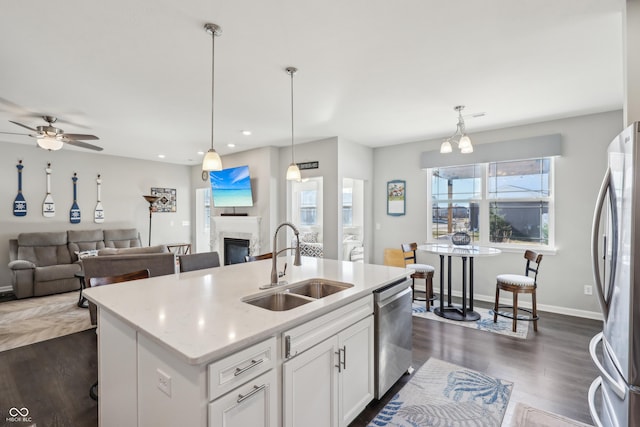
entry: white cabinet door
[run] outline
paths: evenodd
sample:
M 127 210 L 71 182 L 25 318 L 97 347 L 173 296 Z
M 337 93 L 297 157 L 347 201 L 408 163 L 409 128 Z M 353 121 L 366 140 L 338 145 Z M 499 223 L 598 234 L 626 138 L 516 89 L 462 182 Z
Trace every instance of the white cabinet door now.
M 270 371 L 220 397 L 215 401 L 209 404 L 209 426 L 240 427 L 277 427 L 277 381 L 275 370 Z
M 333 337 L 322 342 L 283 364 L 283 424 L 287 427 L 337 427 L 338 423 L 337 348 L 337 337 Z
M 341 367 L 339 377 L 339 409 L 340 427 L 347 426 L 374 398 L 374 361 L 373 357 L 374 337 L 374 327 L 373 316 L 369 316 L 338 334 L 338 346 L 341 353 L 340 358 Z

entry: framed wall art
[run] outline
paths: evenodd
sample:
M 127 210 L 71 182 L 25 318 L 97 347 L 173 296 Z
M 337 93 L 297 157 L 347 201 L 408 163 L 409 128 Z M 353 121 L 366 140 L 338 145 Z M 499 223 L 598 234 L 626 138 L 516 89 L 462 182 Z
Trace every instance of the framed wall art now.
M 393 180 L 387 182 L 387 214 L 393 216 L 398 216 L 405 215 L 406 205 L 406 182 L 402 180 Z
M 155 188 L 151 187 L 151 195 L 158 196 L 159 198 L 153 205 L 154 212 L 176 212 L 177 208 L 176 201 L 176 189 L 168 188 Z

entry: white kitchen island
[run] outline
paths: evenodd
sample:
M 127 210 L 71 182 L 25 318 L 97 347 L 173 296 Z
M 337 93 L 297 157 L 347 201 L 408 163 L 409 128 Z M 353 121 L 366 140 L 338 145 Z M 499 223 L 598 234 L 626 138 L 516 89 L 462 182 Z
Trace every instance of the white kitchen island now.
M 270 293 L 275 290 L 258 290 L 270 279 L 271 261 L 267 260 L 159 277 L 89 289 L 83 294 L 98 306 L 99 423 L 101 427 L 128 426 L 300 425 L 303 416 L 306 425 L 347 425 L 373 397 L 373 291 L 407 277 L 412 271 L 401 268 L 303 257 L 301 266 L 294 267 L 292 258 L 279 258 L 279 268 L 286 262 L 290 265 L 284 278 L 290 285 L 313 278 L 349 283 L 352 287 L 286 311 L 272 311 L 243 302 L 247 297 Z M 332 396 L 328 401 L 320 397 L 325 391 Z

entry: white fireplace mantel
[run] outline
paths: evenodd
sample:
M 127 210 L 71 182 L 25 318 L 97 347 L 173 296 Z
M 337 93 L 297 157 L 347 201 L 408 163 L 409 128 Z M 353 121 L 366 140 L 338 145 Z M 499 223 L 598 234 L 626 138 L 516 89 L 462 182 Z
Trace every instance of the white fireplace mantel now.
M 244 239 L 249 240 L 249 255 L 260 254 L 260 229 L 261 217 L 255 216 L 213 216 L 211 223 L 211 250 L 218 252 L 221 260 L 224 260 L 224 239 L 229 238 Z

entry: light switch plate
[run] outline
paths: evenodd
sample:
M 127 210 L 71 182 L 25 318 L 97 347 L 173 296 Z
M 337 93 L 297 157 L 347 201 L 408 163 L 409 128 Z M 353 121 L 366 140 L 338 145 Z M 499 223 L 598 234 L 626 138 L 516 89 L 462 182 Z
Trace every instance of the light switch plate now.
M 157 387 L 168 396 L 171 397 L 171 377 L 160 369 L 158 367 L 157 372 Z

